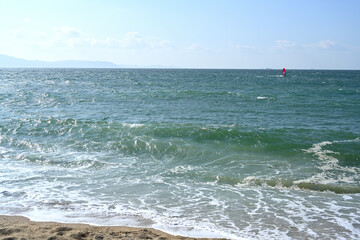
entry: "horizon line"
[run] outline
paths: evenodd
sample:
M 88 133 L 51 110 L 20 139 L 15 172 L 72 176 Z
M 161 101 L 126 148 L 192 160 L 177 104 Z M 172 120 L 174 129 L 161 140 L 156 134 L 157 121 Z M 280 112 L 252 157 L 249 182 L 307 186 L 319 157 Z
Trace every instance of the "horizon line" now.
M 120 67 L 122 66 L 116 67 L 24 67 L 6 67 L 0 66 L 0 69 L 120 69 L 135 69 L 144 70 L 148 69 L 148 70 L 152 69 L 155 70 L 270 70 L 268 71 L 275 70 L 282 70 L 282 68 L 211 68 L 203 67 L 205 68 L 193 67 L 195 68 L 187 67 L 150 67 L 152 66 L 146 67 L 147 66 L 141 67 L 142 66 L 136 67 L 137 66 L 131 67 Z M 285 68 L 288 70 L 306 70 L 310 71 L 314 70 L 327 71 L 360 71 L 360 69 L 346 69 L 324 68 Z M 70 61 L 78 61 L 76 60 L 68 60 Z

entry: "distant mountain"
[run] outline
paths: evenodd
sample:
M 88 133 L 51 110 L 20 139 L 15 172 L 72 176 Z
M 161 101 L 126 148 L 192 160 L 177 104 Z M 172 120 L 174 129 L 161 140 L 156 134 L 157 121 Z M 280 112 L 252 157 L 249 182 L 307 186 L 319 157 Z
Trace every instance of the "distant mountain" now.
M 51 62 L 35 60 L 28 60 L 22 59 L 0 54 L 0 67 L 8 67 L 12 68 L 12 67 L 16 68 L 18 67 L 23 68 L 21 67 L 28 68 L 115 68 L 124 67 L 115 64 L 111 62 L 101 61 L 82 61 L 78 60 L 58 61 L 53 61 Z

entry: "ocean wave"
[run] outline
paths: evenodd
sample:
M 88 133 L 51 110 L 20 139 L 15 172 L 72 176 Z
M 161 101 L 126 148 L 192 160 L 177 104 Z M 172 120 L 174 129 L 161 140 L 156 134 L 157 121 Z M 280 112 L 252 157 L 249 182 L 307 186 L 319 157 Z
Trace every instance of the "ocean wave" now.
M 261 179 L 254 177 L 248 177 L 243 180 L 239 181 L 238 186 L 247 186 L 251 185 L 267 187 L 272 187 L 281 189 L 306 190 L 325 192 L 325 191 L 332 192 L 339 194 L 355 194 L 360 193 L 360 186 L 343 185 L 337 184 L 324 184 L 318 183 L 308 182 L 301 180 L 292 180 L 270 179 Z
M 44 117 L 39 119 L 28 119 L 16 120 L 9 122 L 7 126 L 1 126 L 0 134 L 4 137 L 27 141 L 31 138 L 37 137 L 40 142 L 48 138 L 53 138 L 57 141 L 75 141 L 80 139 L 85 142 L 89 141 L 98 142 L 103 142 L 105 147 L 108 142 L 119 141 L 127 138 L 135 141 L 141 138 L 164 139 L 181 139 L 189 141 L 205 142 L 212 141 L 231 142 L 236 143 L 245 141 L 256 142 L 261 135 L 261 132 L 252 132 L 248 130 L 240 128 L 237 124 L 227 125 L 221 125 L 185 124 L 157 123 L 124 123 L 101 121 L 85 121 L 74 119 L 62 119 L 51 117 L 48 118 Z
M 338 194 L 356 194 L 360 193 L 360 186 L 351 185 L 333 184 L 324 184 L 320 183 L 308 182 L 305 180 L 298 180 L 276 179 L 265 179 L 252 176 L 247 177 L 244 179 L 222 176 L 217 176 L 213 177 L 206 177 L 207 181 L 222 185 L 228 185 L 240 187 L 252 187 L 250 186 L 281 189 L 313 191 L 322 192 L 332 192 Z
M 6 125 L 0 126 L 0 143 L 4 150 L 4 154 L 20 160 L 35 164 L 65 168 L 75 168 L 100 169 L 111 167 L 110 163 L 119 164 L 125 159 L 139 159 L 139 163 L 162 162 L 167 167 L 174 170 L 167 173 L 189 178 L 194 177 L 194 168 L 201 166 L 207 167 L 203 171 L 211 174 L 215 171 L 223 171 L 225 176 L 232 176 L 235 171 L 240 172 L 246 176 L 257 173 L 266 178 L 266 175 L 280 174 L 279 177 L 295 175 L 299 179 L 312 184 L 322 184 L 319 189 L 333 188 L 329 185 L 355 185 L 359 183 L 360 168 L 355 163 L 347 162 L 352 156 L 343 159 L 344 152 L 342 148 L 336 149 L 337 145 L 345 146 L 360 143 L 359 138 L 339 141 L 326 141 L 315 144 L 309 148 L 305 148 L 308 144 L 298 136 L 309 130 L 293 129 L 249 129 L 234 124 L 228 125 L 198 124 L 154 123 L 139 123 L 80 120 L 70 118 L 66 119 L 51 117 L 31 118 L 9 121 Z M 232 184 L 238 184 L 240 180 L 227 180 Z

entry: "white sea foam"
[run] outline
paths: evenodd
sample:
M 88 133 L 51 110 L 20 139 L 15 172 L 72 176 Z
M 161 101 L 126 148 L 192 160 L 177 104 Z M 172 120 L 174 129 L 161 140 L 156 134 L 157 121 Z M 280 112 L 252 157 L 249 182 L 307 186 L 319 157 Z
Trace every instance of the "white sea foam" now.
M 123 123 L 121 124 L 125 127 L 134 128 L 138 128 L 144 126 L 144 124 L 134 123 Z
M 324 238 L 329 235 L 315 235 L 317 230 L 311 227 L 312 221 L 320 221 L 331 228 L 337 226 L 354 231 L 352 237 L 356 236 L 356 230 L 347 223 L 356 220 L 356 216 L 346 216 L 349 220 L 342 220 L 345 215 L 336 215 L 345 210 L 341 204 L 342 196 L 330 195 L 337 201 L 331 203 L 332 207 L 325 211 L 321 207 L 322 202 L 311 201 L 311 194 L 297 195 L 299 192 L 282 191 L 281 189 L 269 190 L 251 187 L 233 187 L 226 185 L 218 189 L 208 189 L 205 185 L 193 189 L 185 182 L 177 182 L 175 186 L 170 182 L 166 183 L 167 195 L 158 198 L 157 192 L 149 192 L 133 199 L 130 194 L 128 199 L 121 197 L 117 198 L 113 196 L 92 194 L 92 190 L 98 189 L 90 187 L 97 181 L 91 181 L 85 184 L 91 189 L 83 190 L 82 183 L 66 182 L 58 180 L 43 181 L 39 178 L 34 184 L 15 189 L 13 193 L 21 191 L 25 192 L 20 203 L 15 195 L 11 195 L 0 201 L 1 206 L 6 205 L 7 214 L 19 214 L 27 216 L 34 220 L 66 222 L 80 222 L 98 225 L 120 225 L 129 226 L 152 227 L 171 233 L 194 237 L 224 237 L 230 239 L 261 239 L 267 236 L 268 239 L 292 239 L 292 234 Z M 86 178 L 85 172 L 74 171 L 67 177 L 71 179 L 76 177 L 75 173 L 80 174 L 79 179 Z M 353 199 L 346 199 L 347 204 L 354 204 L 360 196 Z M 226 196 L 236 194 L 242 198 L 232 197 L 233 201 L 229 202 Z M 192 171 L 193 167 L 178 168 L 179 172 L 185 169 Z M 5 208 L 0 206 L 0 212 L 4 213 Z M 328 222 L 335 217 L 340 218 L 335 221 Z M 351 206 L 347 211 L 355 210 Z M 143 181 L 137 183 L 143 185 Z M 236 215 L 239 219 L 233 219 Z M 270 226 L 265 222 L 271 222 Z M 118 183 L 120 188 L 122 183 Z
M 353 198 L 351 196 L 347 195 L 343 195 L 344 200 L 352 200 Z
M 176 174 L 181 174 L 191 171 L 193 171 L 198 168 L 195 167 L 190 165 L 186 166 L 177 166 L 169 170 L 171 173 Z
M 339 160 L 335 156 L 341 154 L 332 150 L 324 149 L 324 147 L 329 146 L 333 144 L 339 144 L 359 142 L 359 138 L 354 139 L 338 141 L 326 141 L 314 144 L 311 148 L 307 149 L 303 149 L 304 152 L 312 154 L 318 158 L 321 163 L 318 167 L 322 172 L 312 176 L 308 179 L 297 181 L 300 182 L 314 182 L 324 184 L 335 184 L 343 182 L 344 183 L 357 183 L 357 177 L 360 172 L 360 169 L 356 167 L 344 167 L 339 164 Z M 336 174 L 330 174 L 334 171 L 336 171 Z

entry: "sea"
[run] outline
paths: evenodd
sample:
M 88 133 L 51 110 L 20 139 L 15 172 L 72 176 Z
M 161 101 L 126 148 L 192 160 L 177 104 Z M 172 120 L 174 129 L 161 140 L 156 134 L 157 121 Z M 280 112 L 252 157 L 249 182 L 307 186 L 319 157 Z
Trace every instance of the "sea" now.
M 0 72 L 0 214 L 25 216 L 36 221 L 49 221 L 142 227 L 148 227 L 183 236 L 237 239 L 360 239 L 360 71 L 342 70 L 288 70 L 285 78 L 280 70 L 152 69 L 40 69 L 2 68 Z

